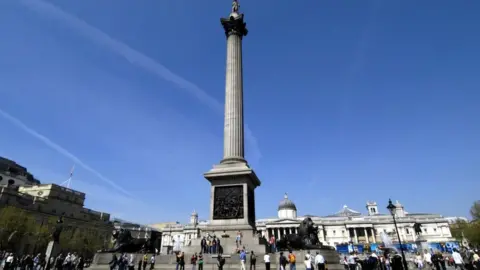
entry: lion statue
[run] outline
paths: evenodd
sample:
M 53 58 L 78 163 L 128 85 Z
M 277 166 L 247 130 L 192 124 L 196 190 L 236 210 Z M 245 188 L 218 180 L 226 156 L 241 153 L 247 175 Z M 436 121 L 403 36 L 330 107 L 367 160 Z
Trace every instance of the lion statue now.
M 154 250 L 151 239 L 144 239 L 146 238 L 139 239 L 133 238 L 130 231 L 122 228 L 122 229 L 113 231 L 112 234 L 113 239 L 115 240 L 113 248 L 106 252 L 111 252 L 116 253 L 114 252 L 127 253 L 134 253 L 142 251 L 143 252 L 154 252 Z
M 291 250 L 312 249 L 321 248 L 322 245 L 318 238 L 318 229 L 310 217 L 308 217 L 303 220 L 298 228 L 298 234 L 291 234 L 283 235 L 280 240 L 278 240 L 276 244 L 279 250 L 288 250 L 293 249 Z

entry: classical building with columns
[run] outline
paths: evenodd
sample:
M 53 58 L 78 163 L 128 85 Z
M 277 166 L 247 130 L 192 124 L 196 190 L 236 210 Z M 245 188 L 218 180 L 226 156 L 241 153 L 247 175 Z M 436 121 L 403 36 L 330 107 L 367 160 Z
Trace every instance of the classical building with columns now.
M 277 239 L 281 239 L 283 235 L 296 232 L 302 220 L 309 216 L 318 227 L 320 241 L 325 245 L 334 246 L 347 243 L 363 244 L 382 243 L 381 232 L 387 234 L 395 243 L 398 239 L 390 213 L 381 213 L 376 202 L 366 202 L 366 214 L 354 210 L 345 205 L 337 213 L 326 216 L 317 216 L 313 215 L 297 216 L 297 209 L 295 204 L 285 195 L 278 205 L 278 216 L 274 218 L 256 219 L 256 230 L 268 239 L 273 235 Z M 438 214 L 420 213 L 408 213 L 398 201 L 394 204 L 397 208 L 396 217 L 400 237 L 403 243 L 413 243 L 417 238 L 413 227 L 415 223 L 422 224 L 422 238 L 432 243 L 440 243 L 454 240 L 450 231 L 448 219 Z M 176 224 L 163 228 L 164 242 L 162 251 L 173 245 L 174 239 L 180 239 L 182 245 L 188 245 L 192 239 L 211 232 L 207 230 L 208 226 L 208 221 L 198 222 L 198 214 L 194 211 L 188 225 Z

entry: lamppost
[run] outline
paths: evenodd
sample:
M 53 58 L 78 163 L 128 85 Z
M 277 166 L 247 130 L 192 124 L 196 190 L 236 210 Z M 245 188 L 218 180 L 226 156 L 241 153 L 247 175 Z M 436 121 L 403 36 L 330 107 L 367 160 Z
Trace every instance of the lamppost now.
M 395 217 L 396 207 L 392 202 L 390 198 L 389 201 L 389 203 L 387 207 L 387 208 L 390 212 L 393 218 L 394 225 L 397 235 L 400 246 L 401 254 L 402 254 L 403 264 L 405 270 L 408 270 L 408 267 L 402 244 L 396 221 Z

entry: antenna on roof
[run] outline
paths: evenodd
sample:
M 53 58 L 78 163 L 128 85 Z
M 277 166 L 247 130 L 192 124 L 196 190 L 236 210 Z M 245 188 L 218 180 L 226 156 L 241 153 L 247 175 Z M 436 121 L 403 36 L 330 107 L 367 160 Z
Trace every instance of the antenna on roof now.
M 75 167 L 75 163 L 72 167 L 71 172 L 70 170 L 69 178 L 65 181 L 62 183 L 61 184 L 61 185 L 66 187 L 69 188 L 70 188 L 71 182 L 72 180 Z

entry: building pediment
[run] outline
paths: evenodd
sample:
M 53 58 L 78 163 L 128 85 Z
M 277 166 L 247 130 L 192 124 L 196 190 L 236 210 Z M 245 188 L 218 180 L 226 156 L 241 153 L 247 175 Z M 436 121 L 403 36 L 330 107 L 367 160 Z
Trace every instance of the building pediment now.
M 267 225 L 276 224 L 274 225 L 285 224 L 299 224 L 300 222 L 299 220 L 291 219 L 280 219 L 278 220 L 272 221 L 267 223 Z

